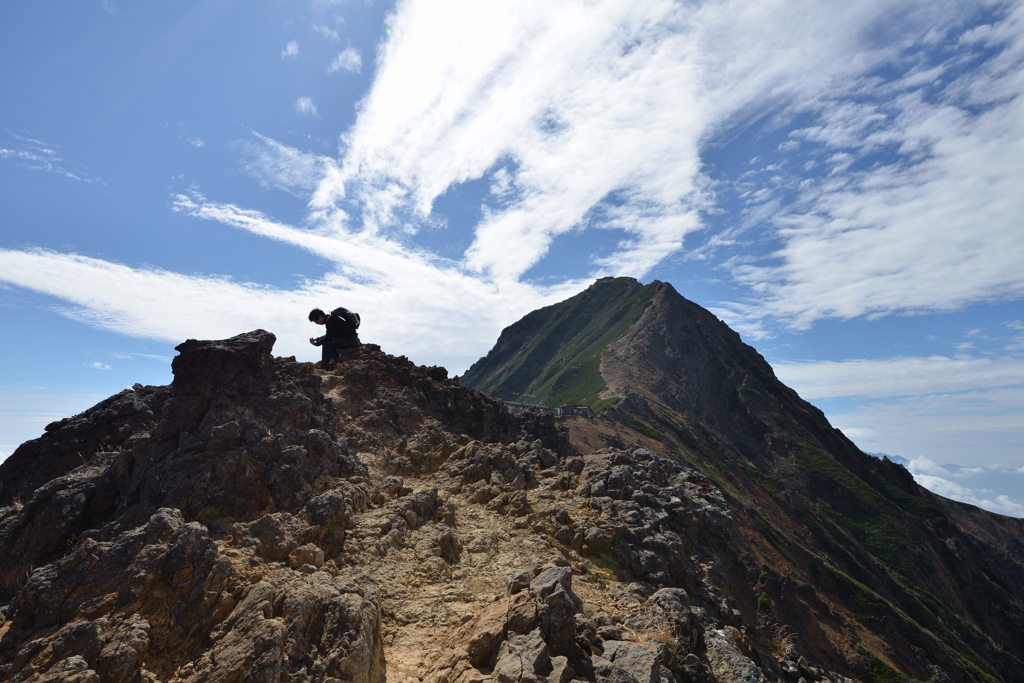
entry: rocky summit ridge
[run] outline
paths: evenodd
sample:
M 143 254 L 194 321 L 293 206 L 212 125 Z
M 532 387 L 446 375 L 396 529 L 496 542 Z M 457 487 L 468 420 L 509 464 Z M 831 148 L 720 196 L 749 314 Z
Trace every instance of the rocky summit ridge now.
M 258 330 L 226 340 L 184 342 L 173 362 L 170 387 L 133 387 L 78 415 L 49 425 L 42 437 L 23 444 L 0 469 L 0 681 L 144 682 L 255 681 L 487 683 L 654 683 L 786 681 L 1022 680 L 1006 662 L 1021 655 L 1014 635 L 965 626 L 962 633 L 981 633 L 987 644 L 955 642 L 928 621 L 929 641 L 904 626 L 922 615 L 902 612 L 896 590 L 881 582 L 864 583 L 843 571 L 866 561 L 851 530 L 848 559 L 785 526 L 787 490 L 779 488 L 778 518 L 769 518 L 739 476 L 746 459 L 729 470 L 720 451 L 746 423 L 711 422 L 696 388 L 674 379 L 687 412 L 675 412 L 671 431 L 650 415 L 662 415 L 662 394 L 629 387 L 595 420 L 509 413 L 503 404 L 432 367 L 421 367 L 370 344 L 342 358 L 332 371 L 272 355 L 274 335 Z M 1005 584 L 1006 599 L 991 611 L 1001 628 L 1017 617 L 1020 585 L 1012 586 L 1012 564 L 980 544 L 999 540 L 985 517 L 965 515 L 943 527 L 965 577 L 979 571 Z M 665 292 L 654 292 L 612 343 L 658 328 L 651 310 Z M 775 403 L 750 410 L 755 416 L 790 405 L 763 379 L 748 385 Z M 658 347 L 637 337 L 619 355 L 644 347 L 656 363 Z M 632 421 L 663 428 L 661 441 L 632 428 Z M 827 510 L 821 525 L 843 521 Z

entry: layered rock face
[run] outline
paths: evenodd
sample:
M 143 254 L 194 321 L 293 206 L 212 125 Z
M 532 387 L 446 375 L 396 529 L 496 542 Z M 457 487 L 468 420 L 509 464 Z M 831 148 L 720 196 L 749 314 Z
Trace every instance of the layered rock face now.
M 565 425 L 546 415 L 512 416 L 502 404 L 449 378 L 445 369 L 421 367 L 369 345 L 342 358 L 333 371 L 271 355 L 274 335 L 259 330 L 223 341 L 189 341 L 178 347 L 171 388 L 135 387 L 68 421 L 56 423 L 0 466 L 0 681 L 162 682 L 253 681 L 487 683 L 719 683 L 902 680 L 892 665 L 917 656 L 921 680 L 989 680 L 945 660 L 911 649 L 894 622 L 862 620 L 806 583 L 793 581 L 765 564 L 764 544 L 744 529 L 751 512 L 695 468 L 636 445 L 583 450 L 572 446 Z M 84 444 L 73 460 L 69 444 Z

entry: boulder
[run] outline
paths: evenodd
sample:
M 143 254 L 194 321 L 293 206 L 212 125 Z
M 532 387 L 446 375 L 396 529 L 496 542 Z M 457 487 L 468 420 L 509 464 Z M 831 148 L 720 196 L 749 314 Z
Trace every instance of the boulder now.
M 548 676 L 553 670 L 548 649 L 538 628 L 525 635 L 511 633 L 502 644 L 492 676 L 497 683 L 537 683 Z
M 572 567 L 558 566 L 544 569 L 530 582 L 530 591 L 539 602 L 543 602 L 548 596 L 560 590 L 566 593 L 574 604 L 580 604 L 580 600 L 572 590 Z
M 587 530 L 584 539 L 584 543 L 583 547 L 585 554 L 592 555 L 600 554 L 610 552 L 613 546 L 614 538 L 603 529 L 594 527 Z
M 304 565 L 310 565 L 316 568 L 322 567 L 324 562 L 324 551 L 314 544 L 307 544 L 294 549 L 289 555 L 289 565 L 293 568 L 298 568 Z
M 285 561 L 300 544 L 308 529 L 308 525 L 289 513 L 284 512 L 265 515 L 250 523 L 236 523 L 232 529 L 232 542 L 239 547 L 253 547 L 259 555 L 273 561 Z
M 509 582 L 508 589 L 508 595 L 511 596 L 516 594 L 530 587 L 531 581 L 532 580 L 529 572 L 523 571 L 514 575 Z
M 507 629 L 509 633 L 525 634 L 534 630 L 538 624 L 537 607 L 535 601 L 529 592 L 523 591 L 512 596 L 508 602 L 508 610 L 506 620 Z
M 603 656 L 610 661 L 616 667 L 626 672 L 639 683 L 660 683 L 660 665 L 655 655 L 639 644 L 620 641 L 606 641 L 603 645 Z
M 508 599 L 503 599 L 490 603 L 478 617 L 474 627 L 463 643 L 463 647 L 469 656 L 474 667 L 481 667 L 487 664 L 503 639 L 508 608 Z
M 710 665 L 712 675 L 717 683 L 764 683 L 765 679 L 763 675 L 753 662 L 741 653 L 732 635 L 725 630 L 717 629 L 709 629 L 703 634 L 707 647 L 707 658 Z

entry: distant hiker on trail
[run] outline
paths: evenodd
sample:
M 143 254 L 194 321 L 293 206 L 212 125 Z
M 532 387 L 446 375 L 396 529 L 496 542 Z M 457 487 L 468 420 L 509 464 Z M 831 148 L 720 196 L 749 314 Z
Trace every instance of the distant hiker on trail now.
M 313 309 L 309 314 L 309 320 L 317 325 L 326 325 L 326 335 L 310 339 L 311 345 L 322 347 L 322 369 L 329 370 L 338 349 L 359 348 L 361 344 L 358 337 L 357 330 L 360 324 L 360 315 L 339 306 L 328 315 L 318 308 Z

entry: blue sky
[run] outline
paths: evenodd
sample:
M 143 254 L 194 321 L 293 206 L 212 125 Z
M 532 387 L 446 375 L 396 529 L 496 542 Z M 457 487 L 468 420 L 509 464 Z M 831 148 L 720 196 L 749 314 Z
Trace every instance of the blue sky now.
M 664 280 L 732 325 L 772 363 L 781 378 L 818 406 L 865 451 L 898 454 L 932 491 L 1024 517 L 1024 24 L 1022 2 L 796 1 L 594 2 L 182 2 L 169 6 L 99 0 L 0 5 L 0 424 L 0 458 L 59 419 L 137 382 L 167 384 L 175 345 L 187 338 L 219 338 L 262 326 L 278 334 L 277 353 L 313 360 L 307 310 L 345 305 L 363 314 L 362 338 L 398 355 L 461 372 L 490 348 L 501 329 L 535 308 L 564 299 L 604 274 Z

